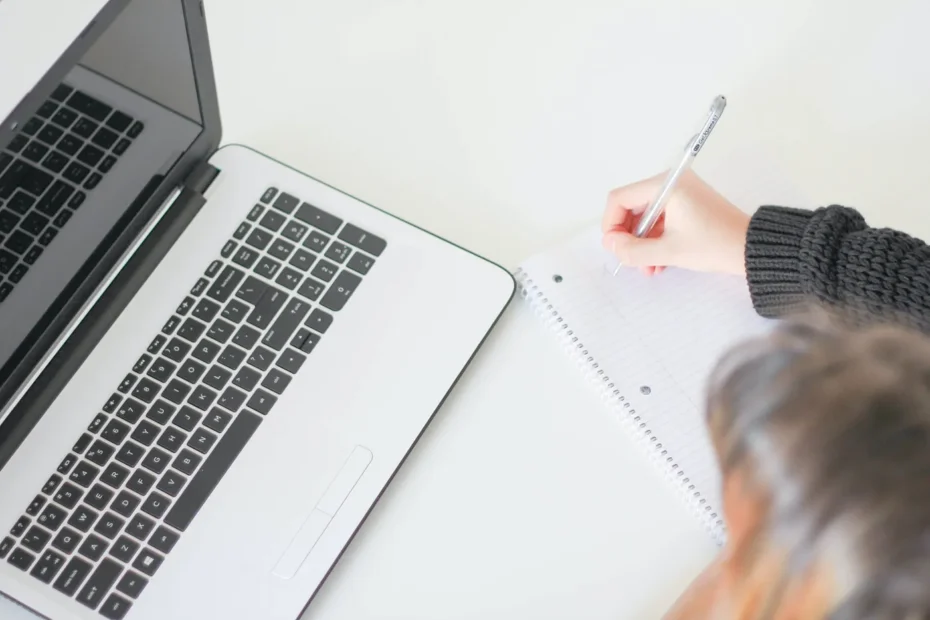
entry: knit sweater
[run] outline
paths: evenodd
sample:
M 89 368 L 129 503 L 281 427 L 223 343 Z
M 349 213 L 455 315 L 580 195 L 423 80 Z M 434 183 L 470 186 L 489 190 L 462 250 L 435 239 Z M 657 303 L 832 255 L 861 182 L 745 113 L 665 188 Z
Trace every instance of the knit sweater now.
M 752 217 L 747 235 L 745 262 L 750 291 L 755 308 L 762 316 L 779 318 L 812 305 L 837 309 L 854 322 L 881 320 L 894 320 L 930 333 L 930 245 L 895 230 L 870 228 L 855 209 L 834 205 L 811 211 L 784 207 L 762 206 Z

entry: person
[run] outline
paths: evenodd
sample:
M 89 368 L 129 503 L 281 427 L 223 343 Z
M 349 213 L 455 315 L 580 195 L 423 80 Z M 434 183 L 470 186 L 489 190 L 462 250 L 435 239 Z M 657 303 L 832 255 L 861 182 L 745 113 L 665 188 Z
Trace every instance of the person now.
M 667 204 L 664 214 L 646 239 L 631 236 L 637 217 L 658 192 L 664 176 L 658 176 L 615 189 L 609 195 L 602 222 L 604 247 L 613 252 L 624 265 L 638 267 L 649 276 L 669 267 L 745 275 L 756 312 L 770 318 L 784 318 L 809 308 L 811 304 L 826 309 L 841 309 L 844 319 L 855 322 L 890 320 L 930 333 L 930 247 L 921 240 L 895 230 L 869 227 L 860 213 L 851 207 L 832 205 L 810 210 L 764 205 L 751 215 L 735 206 L 690 170 L 683 176 Z

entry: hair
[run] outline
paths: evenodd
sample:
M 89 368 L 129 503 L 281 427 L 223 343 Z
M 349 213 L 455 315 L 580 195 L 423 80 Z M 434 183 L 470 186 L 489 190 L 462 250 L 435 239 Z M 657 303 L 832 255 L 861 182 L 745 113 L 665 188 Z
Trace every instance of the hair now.
M 804 577 L 826 568 L 831 592 L 815 618 L 827 620 L 930 620 L 930 337 L 892 324 L 849 325 L 820 314 L 782 323 L 766 336 L 739 346 L 722 359 L 712 377 L 707 406 L 707 423 L 725 480 L 731 472 L 743 471 L 764 500 L 764 518 L 754 536 L 746 573 L 757 570 L 762 557 L 777 557 L 777 577 L 762 576 L 769 599 L 777 599 L 793 588 L 803 587 Z

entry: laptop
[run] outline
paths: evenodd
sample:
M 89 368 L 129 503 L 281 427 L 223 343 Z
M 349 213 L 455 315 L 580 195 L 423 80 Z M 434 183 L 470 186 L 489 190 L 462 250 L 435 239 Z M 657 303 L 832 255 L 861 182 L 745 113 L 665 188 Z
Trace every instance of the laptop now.
M 0 38 L 1 75 L 23 83 L 14 58 L 60 50 L 20 94 L 0 128 L 0 594 L 0 616 L 27 612 L 56 620 L 201 618 L 291 620 L 301 615 L 513 297 L 515 282 L 504 268 L 243 145 L 219 146 L 221 127 L 203 7 L 198 0 L 100 0 L 90 21 L 71 25 L 76 36 L 62 42 L 34 27 L 45 22 L 37 0 L 3 0 L 4 32 L 17 36 Z M 14 45 L 32 32 L 36 38 L 34 49 Z

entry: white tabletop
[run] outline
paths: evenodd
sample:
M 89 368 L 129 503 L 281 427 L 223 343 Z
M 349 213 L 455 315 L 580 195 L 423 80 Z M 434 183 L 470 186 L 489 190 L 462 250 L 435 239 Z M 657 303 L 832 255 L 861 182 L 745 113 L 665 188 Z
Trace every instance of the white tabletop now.
M 725 93 L 730 104 L 695 169 L 747 209 L 807 197 L 802 207 L 837 202 L 860 208 L 873 224 L 899 227 L 930 240 L 925 178 L 930 162 L 930 59 L 930 4 L 917 0 L 883 2 L 688 0 L 474 0 L 470 1 L 264 0 L 205 0 L 224 127 L 224 141 L 248 144 L 514 269 L 520 260 L 599 217 L 608 189 L 659 171 L 679 149 L 715 94 Z M 605 411 L 547 333 L 516 300 L 310 607 L 306 620 L 430 619 L 656 619 L 714 552 L 713 544 Z

